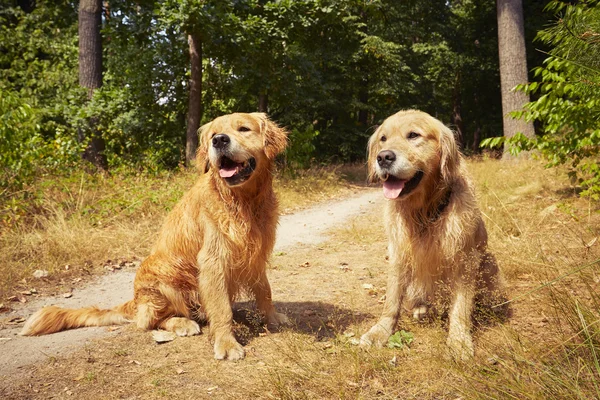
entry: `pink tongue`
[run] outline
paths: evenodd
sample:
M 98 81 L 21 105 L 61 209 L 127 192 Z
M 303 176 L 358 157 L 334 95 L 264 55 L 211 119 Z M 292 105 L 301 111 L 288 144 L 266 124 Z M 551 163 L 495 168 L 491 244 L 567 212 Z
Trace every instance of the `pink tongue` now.
M 383 188 L 384 196 L 388 199 L 396 199 L 400 194 L 406 182 L 405 180 L 399 180 L 395 179 L 393 180 L 388 180 L 383 183 Z
M 229 168 L 223 168 L 219 169 L 219 173 L 222 178 L 227 178 L 231 177 L 237 173 L 237 167 L 231 167 Z

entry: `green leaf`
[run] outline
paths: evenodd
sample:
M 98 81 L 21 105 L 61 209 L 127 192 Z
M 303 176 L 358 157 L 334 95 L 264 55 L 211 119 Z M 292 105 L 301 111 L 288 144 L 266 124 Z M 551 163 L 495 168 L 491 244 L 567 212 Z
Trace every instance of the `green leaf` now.
M 402 330 L 398 331 L 388 338 L 388 348 L 401 348 L 410 346 L 414 339 L 414 335 L 410 332 Z

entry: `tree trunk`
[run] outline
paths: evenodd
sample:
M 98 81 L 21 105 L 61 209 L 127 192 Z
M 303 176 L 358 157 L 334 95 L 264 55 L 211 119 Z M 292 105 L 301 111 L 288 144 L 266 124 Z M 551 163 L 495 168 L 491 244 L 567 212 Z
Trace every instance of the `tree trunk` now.
M 510 112 L 523 109 L 524 105 L 529 102 L 529 96 L 525 93 L 512 91 L 516 85 L 528 82 L 527 71 L 522 0 L 497 0 L 498 38 L 503 120 L 503 129 L 505 138 L 510 138 L 519 132 L 528 137 L 534 137 L 533 123 L 521 119 L 517 120 L 509 116 Z M 507 145 L 505 145 L 503 158 L 510 158 Z
M 202 109 L 202 44 L 200 35 L 193 33 L 188 35 L 189 50 L 190 56 L 191 70 L 189 86 L 189 96 L 186 139 L 186 165 L 191 166 L 195 159 L 196 152 L 198 145 L 198 131 L 203 110 Z
M 369 101 L 368 84 L 368 80 L 366 72 L 360 84 L 359 95 L 359 102 L 361 103 L 361 107 L 358 112 L 358 122 L 361 127 L 365 128 L 368 123 L 368 113 L 367 106 Z
M 462 116 L 461 89 L 461 73 L 457 72 L 455 79 L 453 91 L 452 102 L 453 106 L 451 120 L 456 132 L 456 138 L 458 142 L 461 149 L 464 149 L 465 144 L 464 131 L 464 126 Z
M 258 111 L 260 112 L 267 113 L 268 111 L 268 94 L 265 92 L 261 92 L 259 95 L 258 107 Z
M 102 46 L 100 30 L 102 22 L 101 18 L 102 6 L 102 0 L 81 0 L 79 6 L 79 24 L 78 28 L 79 38 L 79 82 L 81 86 L 88 89 L 88 99 L 92 98 L 94 90 L 102 86 Z M 89 138 L 88 144 L 81 157 L 102 169 L 107 169 L 107 160 L 104 154 L 105 144 L 100 132 L 97 132 L 97 118 L 89 118 L 87 133 L 82 129 L 79 130 L 79 139 L 82 141 Z

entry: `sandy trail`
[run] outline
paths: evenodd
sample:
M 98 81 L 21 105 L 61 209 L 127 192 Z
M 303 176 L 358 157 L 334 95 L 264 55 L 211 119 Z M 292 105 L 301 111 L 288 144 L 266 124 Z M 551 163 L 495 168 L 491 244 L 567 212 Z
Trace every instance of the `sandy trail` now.
M 366 190 L 346 199 L 325 203 L 293 214 L 281 216 L 277 234 L 275 253 L 298 246 L 316 244 L 327 240 L 327 230 L 346 221 L 351 217 L 365 212 L 365 207 L 376 202 L 383 203 L 383 199 L 378 190 Z M 21 337 L 17 335 L 23 324 L 12 328 L 0 329 L 0 376 L 4 378 L 19 372 L 22 367 L 57 356 L 66 354 L 84 345 L 91 340 L 118 334 L 119 330 L 112 332 L 105 327 L 94 327 L 77 329 L 38 337 Z M 68 308 L 77 308 L 94 305 L 103 308 L 110 308 L 129 300 L 133 295 L 133 282 L 135 271 L 124 270 L 101 276 L 93 283 L 83 288 L 74 290 L 71 298 L 55 297 L 47 297 L 32 301 L 14 310 L 8 317 L 19 316 L 26 317 L 43 306 L 53 304 Z

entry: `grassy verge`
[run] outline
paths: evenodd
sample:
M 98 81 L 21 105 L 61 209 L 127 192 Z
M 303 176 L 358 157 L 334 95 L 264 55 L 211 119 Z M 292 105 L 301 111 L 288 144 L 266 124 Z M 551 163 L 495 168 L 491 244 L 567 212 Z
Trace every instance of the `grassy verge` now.
M 82 170 L 73 172 L 71 176 L 46 176 L 27 189 L 27 196 L 22 196 L 17 202 L 6 200 L 1 204 L 0 237 L 0 303 L 7 297 L 29 289 L 35 284 L 35 290 L 50 290 L 59 280 L 85 278 L 103 271 L 103 267 L 113 265 L 116 261 L 140 259 L 146 256 L 167 213 L 193 184 L 198 175 L 192 171 L 165 172 L 153 175 L 127 171 L 117 172 L 110 175 L 90 174 Z M 277 176 L 275 184 L 282 212 L 286 213 L 323 201 L 350 194 L 365 181 L 362 165 L 316 168 L 291 174 L 283 173 Z M 32 273 L 37 270 L 47 271 L 49 275 L 42 280 L 32 279 Z

